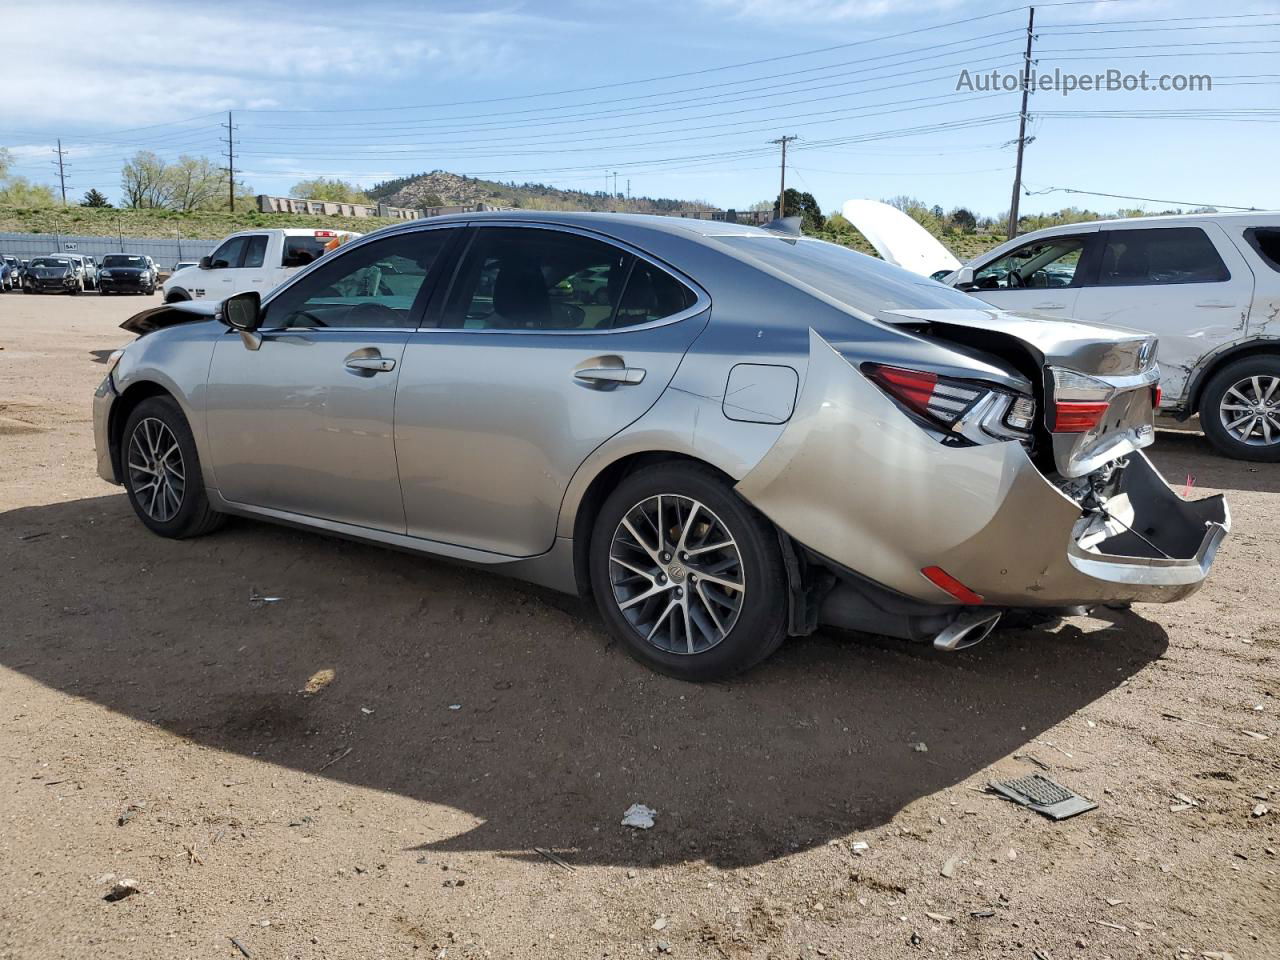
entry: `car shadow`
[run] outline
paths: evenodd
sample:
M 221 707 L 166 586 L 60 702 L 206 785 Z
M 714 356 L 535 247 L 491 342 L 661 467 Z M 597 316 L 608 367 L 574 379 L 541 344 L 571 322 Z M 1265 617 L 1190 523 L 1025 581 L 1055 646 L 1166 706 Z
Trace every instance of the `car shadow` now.
M 1200 432 L 1160 430 L 1157 435 L 1157 441 L 1146 453 L 1167 481 L 1182 495 L 1197 499 L 1199 486 L 1219 491 L 1233 491 L 1268 493 L 1280 492 L 1280 466 L 1271 463 L 1236 460 L 1219 453 Z M 1192 483 L 1189 493 L 1186 487 L 1188 480 Z
M 968 651 L 944 656 L 923 645 L 825 632 L 787 643 L 775 658 L 733 682 L 691 685 L 653 674 L 609 643 L 589 604 L 467 567 L 244 520 L 206 538 L 173 542 L 150 535 L 134 518 L 123 494 L 0 513 L 0 602 L 5 624 L 0 663 L 55 689 L 210 747 L 462 811 L 472 826 L 456 834 L 424 837 L 423 848 L 525 857 L 534 846 L 555 849 L 579 864 L 659 865 L 698 859 L 728 867 L 755 864 L 886 822 L 909 803 L 963 781 L 1106 694 L 1164 652 L 1168 640 L 1161 626 L 1128 612 L 1109 622 L 1081 619 L 1055 630 L 1006 630 Z M 622 812 L 638 801 L 659 811 L 654 830 L 621 828 Z M 318 694 L 300 692 L 320 670 L 334 677 Z

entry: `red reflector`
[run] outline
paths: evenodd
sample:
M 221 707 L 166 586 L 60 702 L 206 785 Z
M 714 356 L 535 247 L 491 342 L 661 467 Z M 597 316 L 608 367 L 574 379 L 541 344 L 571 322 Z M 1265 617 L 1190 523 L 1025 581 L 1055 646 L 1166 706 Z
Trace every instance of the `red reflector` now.
M 938 566 L 930 566 L 922 569 L 921 572 L 927 579 L 964 604 L 973 605 L 983 604 L 984 599 L 981 595 L 976 593 Z
M 1109 401 L 1059 401 L 1055 403 L 1054 433 L 1079 433 L 1086 432 L 1097 426 L 1109 407 Z
M 921 414 L 926 414 L 938 379 L 936 374 L 887 366 L 878 366 L 875 370 L 874 376 L 900 400 Z
M 1157 383 L 1153 388 L 1153 410 L 1158 413 L 1162 399 L 1162 387 Z

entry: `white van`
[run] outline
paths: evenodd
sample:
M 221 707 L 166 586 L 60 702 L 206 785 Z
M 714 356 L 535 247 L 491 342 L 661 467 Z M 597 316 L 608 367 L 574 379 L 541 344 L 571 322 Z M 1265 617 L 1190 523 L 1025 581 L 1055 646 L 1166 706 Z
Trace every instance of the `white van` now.
M 175 271 L 162 285 L 165 302 L 199 299 L 222 300 L 236 293 L 255 290 L 264 295 L 294 273 L 344 243 L 362 235 L 351 231 L 306 229 L 266 229 L 239 232 L 228 237 L 208 256 L 201 259 L 197 265 Z
M 1280 461 L 1280 212 L 1146 217 L 1088 222 L 1042 229 L 1012 239 L 939 279 L 1008 311 L 1105 323 L 1156 333 L 1162 392 L 1161 413 L 1183 419 L 1199 413 L 1201 428 L 1217 449 L 1229 457 L 1259 461 Z M 914 222 L 918 235 L 905 228 L 890 237 L 882 230 L 872 243 L 915 252 L 931 236 Z

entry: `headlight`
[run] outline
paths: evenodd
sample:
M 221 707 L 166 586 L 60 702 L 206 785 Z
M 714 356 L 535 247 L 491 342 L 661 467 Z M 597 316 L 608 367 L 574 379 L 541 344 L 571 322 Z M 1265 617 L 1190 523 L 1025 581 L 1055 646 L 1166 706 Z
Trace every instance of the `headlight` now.
M 111 352 L 106 361 L 106 375 L 110 376 L 125 353 L 122 347 Z
M 107 278 L 111 277 L 111 273 L 110 270 L 102 270 L 99 275 L 102 277 Z

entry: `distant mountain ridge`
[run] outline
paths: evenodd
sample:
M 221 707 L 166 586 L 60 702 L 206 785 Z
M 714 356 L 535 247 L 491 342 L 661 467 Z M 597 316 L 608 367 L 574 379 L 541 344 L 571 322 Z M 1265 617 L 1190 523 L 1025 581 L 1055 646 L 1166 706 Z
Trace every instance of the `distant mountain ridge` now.
M 366 192 L 373 200 L 404 207 L 429 207 L 447 205 L 491 204 L 497 206 L 534 210 L 623 211 L 641 213 L 674 214 L 717 209 L 707 202 L 645 197 L 614 196 L 605 191 L 593 192 L 563 189 L 536 183 L 505 183 L 468 177 L 440 170 L 380 182 Z

